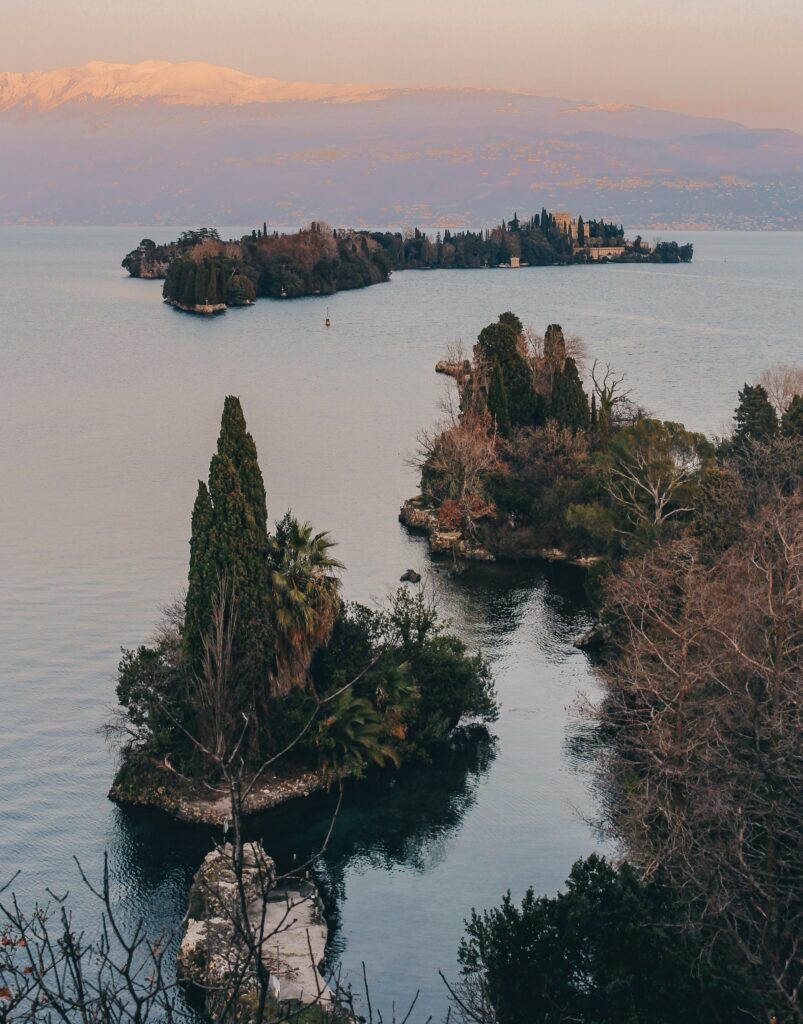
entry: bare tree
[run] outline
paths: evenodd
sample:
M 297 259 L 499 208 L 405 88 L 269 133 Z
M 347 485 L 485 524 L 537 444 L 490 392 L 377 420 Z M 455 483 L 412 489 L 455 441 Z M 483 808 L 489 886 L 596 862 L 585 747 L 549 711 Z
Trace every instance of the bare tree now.
M 644 525 L 659 527 L 674 517 L 694 511 L 696 499 L 693 486 L 701 470 L 712 454 L 712 448 L 701 435 L 690 433 L 678 424 L 642 419 L 618 434 L 611 448 L 607 464 L 607 490 L 617 504 L 621 506 L 634 526 Z
M 742 538 L 710 566 L 690 540 L 662 545 L 643 558 L 630 560 L 607 584 L 606 609 L 620 653 L 602 672 L 607 695 L 594 713 L 614 740 L 602 760 L 610 823 L 646 874 L 665 869 L 717 940 L 726 940 L 763 985 L 767 1005 L 782 1019 L 795 1023 L 803 1019 L 803 766 L 799 741 L 803 727 L 803 506 L 799 487 L 795 494 L 777 494 L 744 527 Z
M 764 388 L 779 417 L 783 416 L 792 400 L 797 395 L 803 395 L 803 367 L 784 363 L 780 363 L 769 367 L 762 373 L 759 382 Z
M 599 430 L 602 436 L 607 437 L 619 423 L 630 419 L 630 396 L 633 390 L 624 386 L 625 374 L 617 374 L 609 362 L 602 368 L 595 359 L 590 372 L 594 393 L 597 399 Z

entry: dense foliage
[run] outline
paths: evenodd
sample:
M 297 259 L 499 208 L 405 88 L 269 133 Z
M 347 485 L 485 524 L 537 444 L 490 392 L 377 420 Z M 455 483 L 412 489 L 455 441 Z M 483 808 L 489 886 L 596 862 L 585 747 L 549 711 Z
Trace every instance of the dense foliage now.
M 473 912 L 458 954 L 463 974 L 462 997 L 477 1013 L 469 1019 L 490 1024 L 549 1024 L 565 1020 L 586 1024 L 735 1024 L 755 1020 L 757 1007 L 745 979 L 717 949 L 713 956 L 706 952 L 700 935 L 686 923 L 676 892 L 661 878 L 641 883 L 635 871 L 626 864 L 617 869 L 603 859 L 593 855 L 573 866 L 565 891 L 554 897 L 537 898 L 531 888 L 518 907 L 507 893 L 499 907 L 480 914 Z
M 258 297 L 288 298 L 314 294 L 327 294 L 386 281 L 393 270 L 498 267 L 515 265 L 546 265 L 584 262 L 600 257 L 621 262 L 689 262 L 694 254 L 692 246 L 669 242 L 649 247 L 638 238 L 632 243 L 625 240 L 623 227 L 601 221 L 572 221 L 544 210 L 525 221 L 515 217 L 489 230 L 436 233 L 434 238 L 417 229 L 406 232 L 359 231 L 332 228 L 317 222 L 293 234 L 268 233 L 266 224 L 237 240 L 223 242 L 216 231 L 205 228 L 183 233 L 177 241 L 161 246 L 146 238 L 121 263 L 133 276 L 164 277 L 163 297 L 183 309 L 248 305 Z
M 537 900 L 531 892 L 519 911 L 508 899 L 501 909 L 473 919 L 462 950 L 467 998 L 479 999 L 480 1021 L 737 1019 L 741 1013 L 798 1024 L 803 1012 L 803 898 L 803 779 L 800 746 L 803 718 L 803 375 L 798 367 L 778 366 L 739 391 L 732 434 L 716 443 L 678 423 L 653 419 L 631 402 L 620 375 L 591 366 L 589 404 L 577 366 L 583 347 L 552 324 L 542 338 L 524 330 L 508 312 L 481 332 L 471 361 L 458 358 L 438 366 L 456 380 L 459 404 L 440 432 L 422 436 L 422 501 L 413 504 L 442 543 L 481 545 L 503 555 L 595 554 L 600 558 L 587 580 L 601 607 L 604 699 L 590 709 L 600 742 L 600 776 L 607 822 L 635 867 L 618 872 L 597 863 L 576 868 L 565 897 Z M 738 977 L 720 986 L 728 965 L 720 957 L 736 964 Z
M 609 742 L 602 773 L 610 822 L 638 864 L 661 868 L 719 944 L 731 949 L 755 980 L 755 990 L 769 1016 L 796 1023 L 801 1018 L 803 906 L 803 766 L 800 758 L 803 708 L 803 442 L 799 436 L 773 436 L 765 440 L 742 440 L 709 476 L 693 528 L 681 536 L 664 536 L 644 555 L 628 558 L 605 583 L 603 614 L 611 635 L 603 676 L 606 697 L 594 714 Z M 743 408 L 755 393 L 744 388 L 739 406 Z
M 333 541 L 288 513 L 269 532 L 265 489 L 252 436 L 248 433 L 239 400 L 230 395 L 225 401 L 217 450 L 211 461 L 208 483 L 200 482 L 193 512 L 187 599 L 165 623 L 154 643 L 122 654 L 117 690 L 126 738 L 124 774 L 127 781 L 167 765 L 188 779 L 209 775 L 215 762 L 244 734 L 238 750 L 253 765 L 290 746 L 282 770 L 305 768 L 359 773 L 366 764 L 423 757 L 465 718 L 492 721 L 497 710 L 487 664 L 447 631 L 423 591 L 399 590 L 382 612 L 343 603 L 339 597 L 341 564 L 332 556 Z
M 630 401 L 622 379 L 609 368 L 592 367 L 590 401 L 581 376 L 583 349 L 578 339 L 566 338 L 559 324 L 550 324 L 542 338 L 523 328 L 517 317 L 508 311 L 480 331 L 471 361 L 459 360 L 440 366 L 456 380 L 459 406 L 438 433 L 421 435 L 422 496 L 440 528 L 459 533 L 464 542 L 478 544 L 503 555 L 533 554 L 558 548 L 570 556 L 595 556 L 610 566 L 626 553 L 652 543 L 657 535 L 687 527 L 699 502 L 702 484 L 715 464 L 715 448 L 706 438 L 675 423 L 649 418 Z

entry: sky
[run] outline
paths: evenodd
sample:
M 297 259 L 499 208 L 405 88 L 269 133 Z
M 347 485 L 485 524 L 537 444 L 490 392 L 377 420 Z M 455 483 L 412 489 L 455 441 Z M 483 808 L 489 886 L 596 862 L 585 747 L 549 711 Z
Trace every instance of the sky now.
M 199 60 L 281 79 L 411 85 L 462 85 L 505 88 L 600 102 L 624 102 L 731 118 L 752 127 L 803 129 L 803 0 L 481 0 L 23 0 L 0 0 L 0 71 L 45 70 L 97 60 L 126 63 L 144 60 Z

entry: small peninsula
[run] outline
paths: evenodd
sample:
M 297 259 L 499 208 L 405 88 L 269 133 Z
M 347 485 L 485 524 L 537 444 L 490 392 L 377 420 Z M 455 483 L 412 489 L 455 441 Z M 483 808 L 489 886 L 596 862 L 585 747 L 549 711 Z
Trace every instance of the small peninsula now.
M 737 425 L 747 416 L 759 419 L 742 440 L 714 442 L 680 423 L 656 419 L 634 401 L 623 371 L 595 360 L 589 364 L 583 340 L 566 335 L 559 324 L 550 324 L 542 336 L 524 325 L 514 313 L 506 311 L 480 331 L 470 356 L 455 350 L 435 368 L 454 382 L 443 419 L 434 429 L 419 432 L 417 462 L 420 469 L 420 493 L 403 504 L 399 518 L 407 528 L 428 535 L 431 553 L 464 561 L 535 558 L 570 562 L 590 570 L 590 579 L 605 575 L 633 553 L 650 549 L 658 540 L 699 531 L 727 460 L 734 460 L 744 439 L 778 435 L 793 437 L 801 435 L 801 399 L 797 396 L 782 415 L 774 413 L 761 386 L 745 385 L 736 414 Z
M 252 305 L 258 297 L 285 298 L 320 295 L 386 282 L 393 271 L 441 269 L 518 268 L 587 263 L 686 263 L 693 259 L 693 245 L 668 242 L 646 243 L 640 236 L 628 241 L 621 225 L 543 210 L 524 221 L 515 216 L 490 230 L 438 232 L 434 238 L 417 229 L 404 232 L 374 231 L 334 228 L 316 221 L 294 233 L 269 232 L 266 224 L 236 240 L 223 241 L 215 229 L 203 228 L 183 232 L 176 241 L 162 245 L 146 238 L 121 261 L 132 277 L 164 280 L 163 295 L 165 302 L 183 311 L 205 315 L 223 312 L 227 307 Z

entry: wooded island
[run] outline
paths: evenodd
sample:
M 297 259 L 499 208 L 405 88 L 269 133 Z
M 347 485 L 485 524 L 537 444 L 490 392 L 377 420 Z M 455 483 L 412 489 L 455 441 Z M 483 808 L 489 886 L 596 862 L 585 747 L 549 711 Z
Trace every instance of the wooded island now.
M 122 265 L 133 277 L 164 278 L 163 297 L 167 303 L 188 312 L 211 314 L 224 311 L 227 307 L 250 305 L 259 297 L 286 298 L 328 294 L 387 281 L 393 271 L 412 269 L 518 269 L 529 266 L 565 265 L 582 263 L 689 262 L 693 256 L 693 245 L 670 242 L 645 243 L 640 236 L 628 241 L 622 226 L 600 220 L 575 219 L 568 213 L 550 213 L 545 209 L 524 221 L 515 216 L 492 229 L 437 233 L 434 238 L 418 229 L 402 233 L 334 228 L 316 221 L 296 233 L 268 232 L 266 224 L 237 240 L 223 241 L 216 230 L 205 228 L 183 232 L 176 241 L 161 246 L 146 238 L 122 260 Z

